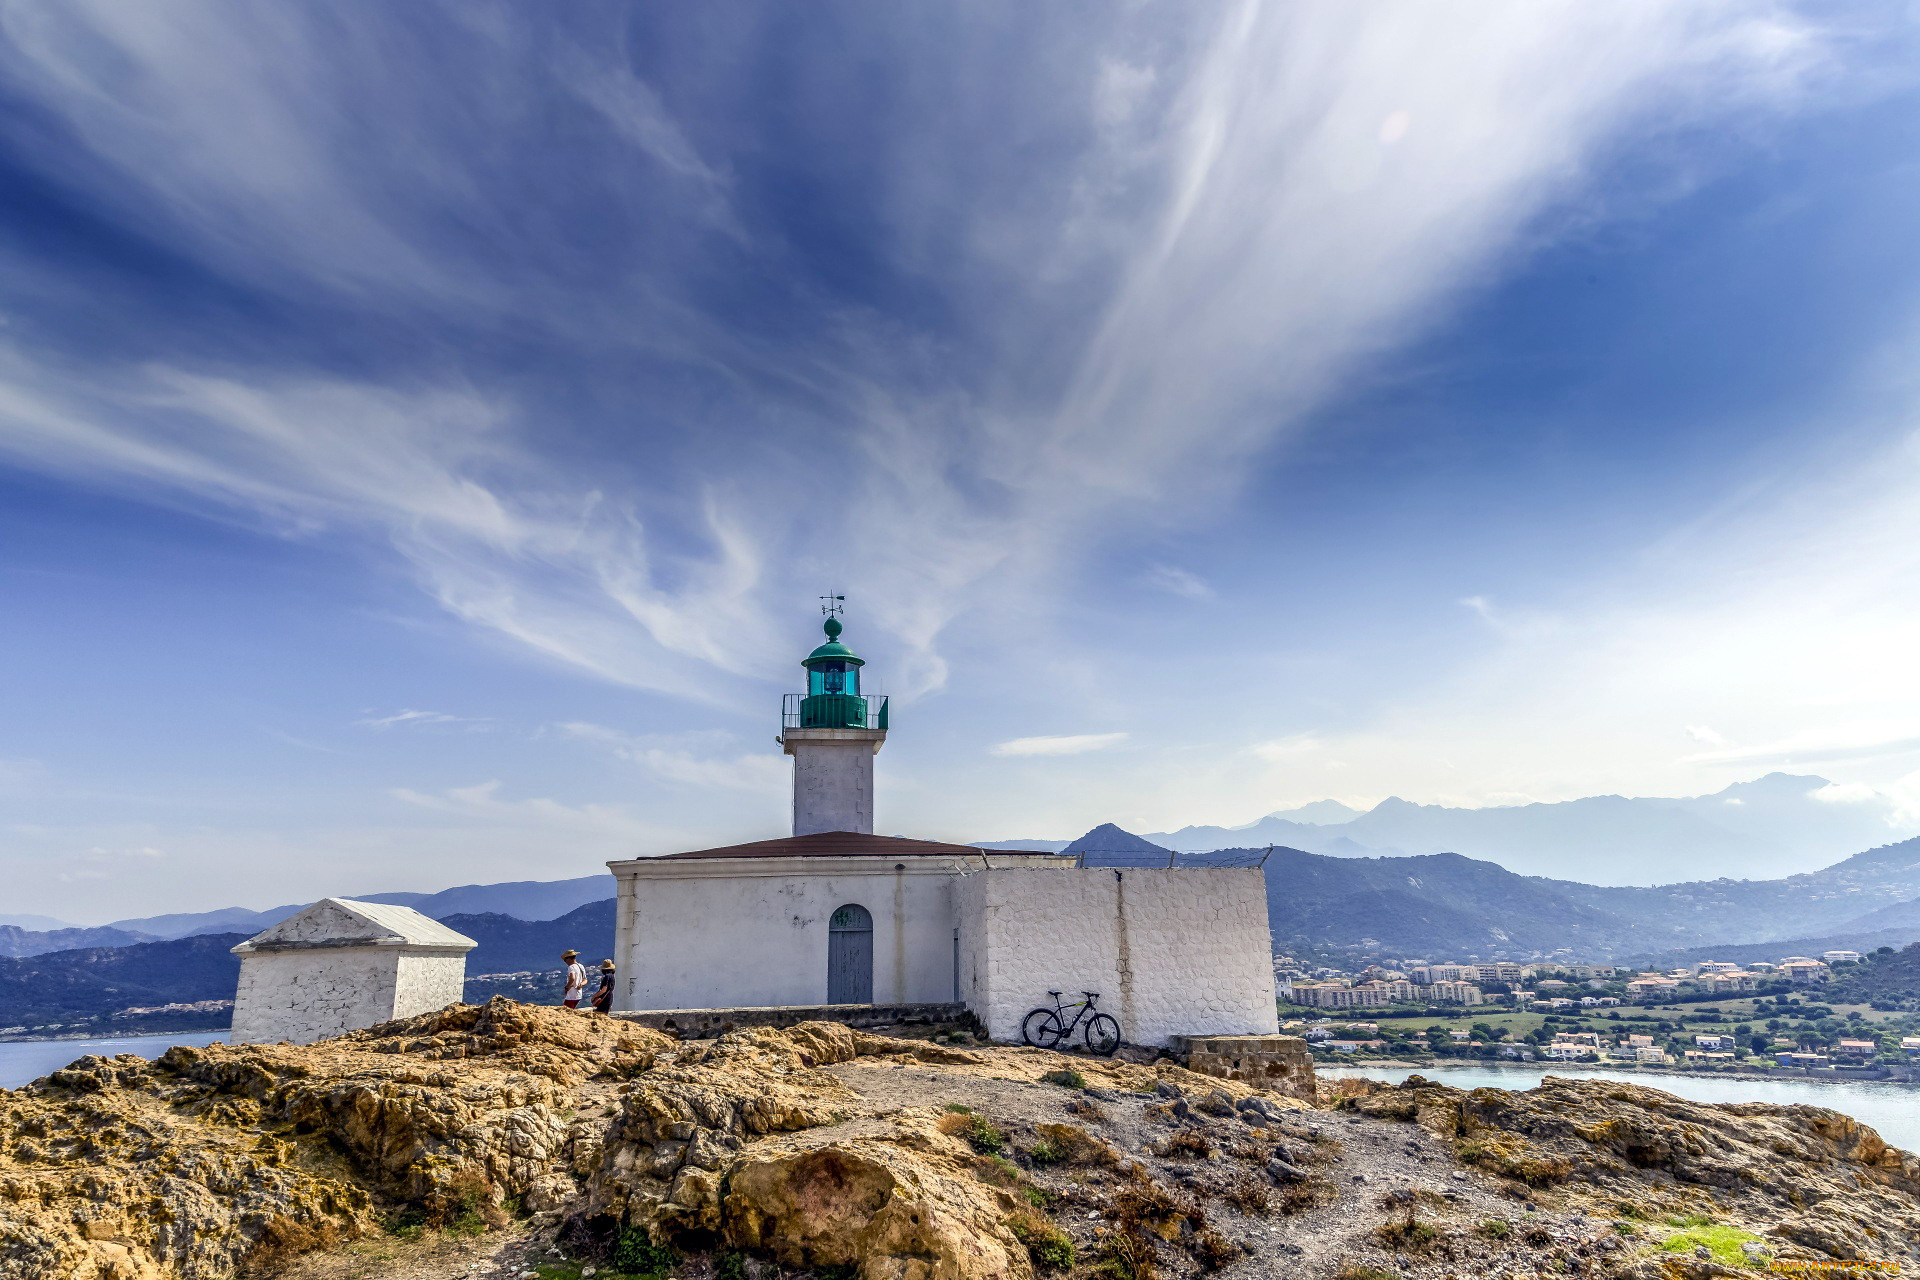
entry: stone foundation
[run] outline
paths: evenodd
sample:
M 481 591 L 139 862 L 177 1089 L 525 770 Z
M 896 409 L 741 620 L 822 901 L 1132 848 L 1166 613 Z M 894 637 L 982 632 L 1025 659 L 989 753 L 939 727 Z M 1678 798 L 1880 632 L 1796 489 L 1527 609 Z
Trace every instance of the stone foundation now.
M 1221 1035 L 1213 1036 L 1172 1036 L 1169 1047 L 1184 1059 L 1187 1068 L 1197 1073 L 1241 1082 L 1308 1101 L 1315 1099 L 1317 1086 L 1313 1061 L 1306 1042 L 1300 1037 L 1281 1035 Z
M 966 1021 L 968 1016 L 964 1003 L 937 1002 L 886 1005 L 856 1004 L 635 1011 L 616 1011 L 609 1016 L 655 1029 L 686 1039 L 716 1038 L 734 1030 L 754 1027 L 785 1028 L 809 1021 L 828 1021 L 866 1030 L 892 1026 L 933 1025 Z

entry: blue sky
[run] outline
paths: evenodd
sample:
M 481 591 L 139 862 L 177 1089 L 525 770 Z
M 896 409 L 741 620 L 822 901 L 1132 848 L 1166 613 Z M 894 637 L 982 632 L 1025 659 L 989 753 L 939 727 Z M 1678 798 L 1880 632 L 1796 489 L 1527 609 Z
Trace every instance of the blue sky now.
M 1603 793 L 1692 795 L 1783 766 L 1831 777 L 1834 802 L 1880 806 L 1901 831 L 1920 813 L 1920 435 L 1913 411 L 1920 198 L 1912 25 L 1882 7 L 1697 4 L 967 6 L 955 8 L 421 4 L 345 17 L 319 7 L 69 2 L 0 12 L 0 670 L 0 852 L 11 908 L 77 919 L 593 871 L 604 859 L 778 834 L 786 809 L 774 718 L 830 588 L 849 595 L 848 636 L 897 705 L 882 768 L 881 828 L 960 840 L 1240 821 L 1319 797 L 1480 805 Z

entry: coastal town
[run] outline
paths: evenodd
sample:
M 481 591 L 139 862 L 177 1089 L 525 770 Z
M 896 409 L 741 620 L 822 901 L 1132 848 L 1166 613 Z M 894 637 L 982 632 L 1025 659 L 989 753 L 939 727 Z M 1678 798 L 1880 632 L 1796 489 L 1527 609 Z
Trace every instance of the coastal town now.
M 1859 970 L 1864 958 L 1855 950 L 1829 950 L 1818 956 L 1787 955 L 1772 961 L 1706 961 L 1662 971 L 1580 963 L 1405 963 L 1395 968 L 1373 963 L 1353 973 L 1276 957 L 1276 980 L 1285 1031 L 1305 1037 L 1321 1060 L 1556 1062 L 1653 1069 L 1845 1075 L 1892 1079 L 1920 1079 L 1920 1014 L 1887 1003 L 1821 999 L 1825 992 Z M 1368 1021 L 1344 1019 L 1332 1011 L 1366 1010 Z

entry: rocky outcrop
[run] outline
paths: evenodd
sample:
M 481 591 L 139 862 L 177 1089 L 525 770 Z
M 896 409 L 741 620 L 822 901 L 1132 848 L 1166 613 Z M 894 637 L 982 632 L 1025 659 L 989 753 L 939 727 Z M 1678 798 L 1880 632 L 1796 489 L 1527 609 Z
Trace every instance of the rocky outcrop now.
M 1832 1259 L 1901 1258 L 1920 1233 L 1920 1159 L 1887 1145 L 1873 1130 L 1838 1112 L 1803 1105 L 1701 1104 L 1629 1082 L 1551 1077 L 1526 1093 L 1483 1088 L 1464 1092 L 1413 1077 L 1401 1086 L 1357 1090 L 1342 1104 L 1365 1115 L 1411 1121 L 1454 1143 L 1462 1160 L 1524 1185 L 1582 1191 L 1614 1208 L 1639 1206 L 1645 1213 L 1731 1212 L 1757 1231 Z
M 0 1093 L 0 1276 L 114 1280 L 227 1277 L 279 1255 L 346 1239 L 375 1229 L 377 1209 L 405 1205 L 438 1220 L 533 1192 L 553 1169 L 568 1164 L 578 1132 L 564 1115 L 589 1077 L 619 1078 L 643 1073 L 667 1038 L 644 1030 L 499 1000 L 389 1024 L 316 1045 L 178 1046 L 159 1059 L 86 1057 L 24 1089 Z
M 528 1246 L 493 1274 L 522 1275 L 561 1239 L 605 1259 L 634 1244 L 738 1252 L 781 1269 L 852 1274 L 863 1280 L 1022 1280 L 1088 1262 L 1113 1274 L 1188 1280 L 1210 1271 L 1328 1277 L 1355 1260 L 1415 1280 L 1534 1267 L 1635 1280 L 1733 1274 L 1743 1259 L 1903 1259 L 1920 1232 L 1920 1164 L 1842 1114 L 1807 1107 L 1703 1106 L 1631 1084 L 1553 1079 L 1529 1093 L 1344 1082 L 1334 1116 L 1301 1100 L 1162 1063 L 1146 1066 L 1002 1047 L 963 1049 L 818 1023 L 686 1043 L 616 1020 L 496 1000 L 385 1025 L 315 1045 L 178 1048 L 157 1060 L 91 1057 L 0 1099 L 0 1276 L 7 1280 L 202 1280 L 268 1273 L 288 1258 L 399 1224 L 495 1226 Z M 1712 1226 L 1698 1248 L 1733 1249 L 1733 1259 L 1694 1256 L 1690 1222 Z M 471 1275 L 398 1269 L 389 1276 Z

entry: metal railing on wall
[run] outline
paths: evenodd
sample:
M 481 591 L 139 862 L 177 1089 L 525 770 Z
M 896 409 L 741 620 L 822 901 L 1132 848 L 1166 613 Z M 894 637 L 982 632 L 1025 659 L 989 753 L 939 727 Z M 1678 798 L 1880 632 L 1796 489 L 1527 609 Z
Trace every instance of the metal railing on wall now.
M 1270 845 L 1262 849 L 1230 849 L 1193 853 L 1170 850 L 1108 849 L 1089 848 L 1076 850 L 1076 867 L 1161 869 L 1264 868 L 1276 846 Z

